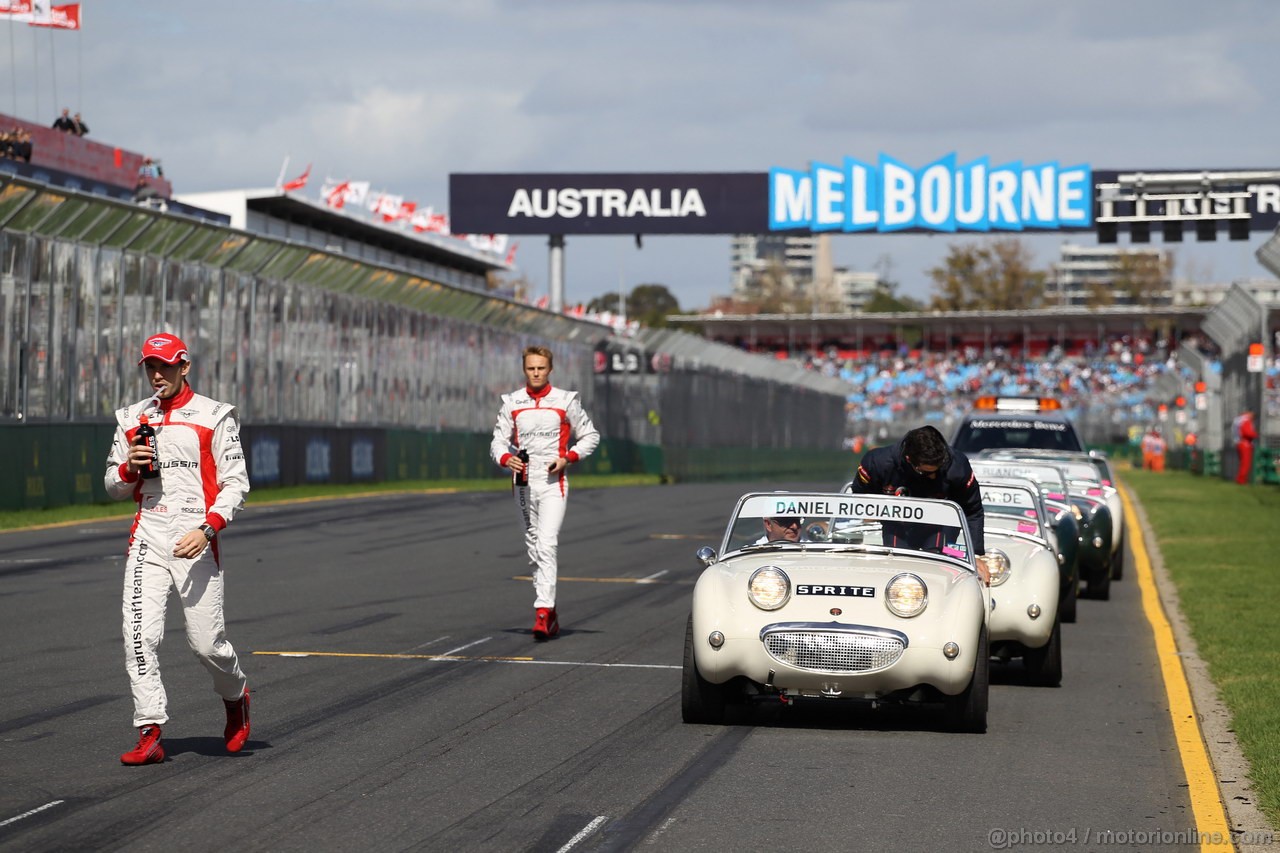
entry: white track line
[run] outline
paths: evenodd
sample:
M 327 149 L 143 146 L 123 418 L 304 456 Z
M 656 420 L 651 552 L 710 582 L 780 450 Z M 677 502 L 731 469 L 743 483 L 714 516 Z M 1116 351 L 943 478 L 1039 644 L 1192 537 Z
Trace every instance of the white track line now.
M 668 573 L 668 570 L 662 570 L 642 578 L 637 583 L 649 583 L 658 578 Z
M 13 817 L 0 821 L 0 827 L 15 823 L 21 820 L 39 813 L 66 801 L 63 800 L 55 800 L 33 809 Z
M 403 653 L 410 653 L 444 641 L 450 638 L 449 634 L 438 638 L 418 645 L 404 651 Z
M 442 656 L 452 656 L 461 651 L 486 642 L 492 639 L 492 637 L 486 637 L 479 640 L 474 641 L 442 653 Z
M 273 651 L 257 650 L 249 654 L 255 655 L 300 658 L 322 657 L 335 658 L 405 660 L 419 660 L 433 662 L 465 662 L 542 665 L 606 668 L 619 668 L 681 670 L 682 665 L 669 665 L 580 661 L 538 660 L 528 657 L 485 657 L 403 654 L 306 651 Z
M 607 820 L 607 816 L 598 816 L 590 822 L 563 846 L 556 853 L 566 853 L 570 850 L 577 844 L 589 836 L 601 825 Z

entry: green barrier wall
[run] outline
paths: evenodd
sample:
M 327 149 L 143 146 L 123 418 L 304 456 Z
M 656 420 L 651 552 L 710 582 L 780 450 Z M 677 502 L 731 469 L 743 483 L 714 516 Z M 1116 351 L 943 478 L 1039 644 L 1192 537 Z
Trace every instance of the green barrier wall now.
M 742 480 L 811 480 L 829 483 L 833 491 L 852 479 L 859 457 L 847 451 L 839 451 L 733 448 L 701 449 L 668 449 L 664 449 L 665 476 L 673 481 Z
M 114 424 L 39 424 L 35 425 L 0 425 L 0 509 L 11 511 L 103 502 L 108 500 L 103 484 L 104 468 L 114 431 Z
M 114 424 L 0 425 L 0 510 L 38 509 L 108 501 L 102 482 L 105 462 L 114 430 Z M 668 448 L 604 438 L 596 451 L 576 466 L 575 471 L 594 474 L 650 474 L 672 482 L 718 480 L 807 480 L 830 483 L 833 490 L 852 478 L 859 457 L 846 451 Z M 497 478 L 504 475 L 489 459 L 490 434 L 364 429 L 359 435 L 372 438 L 384 455 L 381 468 L 387 481 Z M 293 485 L 299 482 L 349 482 L 352 478 L 346 464 L 334 464 L 324 479 L 304 474 L 304 465 L 279 466 L 272 485 Z M 284 445 L 280 455 L 287 456 L 318 435 L 340 445 L 334 428 L 291 427 L 280 438 Z M 243 435 L 253 437 L 256 428 L 246 424 Z M 338 463 L 346 459 L 338 452 Z
M 505 476 L 489 457 L 491 435 L 485 434 L 387 430 L 385 447 L 387 480 L 423 480 L 472 479 Z M 661 448 L 640 445 L 628 440 L 603 439 L 595 452 L 574 467 L 575 472 L 598 474 L 633 473 L 663 474 Z

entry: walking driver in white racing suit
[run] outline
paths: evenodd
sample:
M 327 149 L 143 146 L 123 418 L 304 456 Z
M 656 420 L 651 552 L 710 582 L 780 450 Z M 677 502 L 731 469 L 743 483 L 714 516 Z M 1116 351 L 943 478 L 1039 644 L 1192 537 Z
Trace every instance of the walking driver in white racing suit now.
M 497 464 L 512 469 L 515 498 L 522 517 L 529 560 L 532 566 L 535 597 L 534 638 L 545 641 L 559 632 L 556 600 L 558 534 L 566 511 L 568 489 L 567 466 L 595 451 L 600 436 L 581 406 L 577 392 L 551 387 L 552 353 L 547 347 L 529 346 L 522 355 L 526 387 L 503 396 L 491 443 L 491 456 Z M 528 464 L 521 458 L 520 451 L 527 452 Z
M 118 500 L 131 496 L 138 504 L 130 539 L 124 578 L 123 609 L 124 646 L 134 705 L 134 725 L 139 728 L 139 745 L 120 757 L 125 765 L 160 763 L 164 758 L 160 727 L 169 720 L 157 653 L 164 632 L 166 603 L 171 585 L 183 604 L 188 645 L 213 678 L 214 690 L 223 698 L 227 719 L 224 735 L 227 751 L 239 753 L 250 735 L 249 692 L 234 649 L 225 637 L 223 576 L 220 568 L 217 535 L 242 507 L 250 487 L 234 407 L 194 393 L 186 380 L 190 365 L 186 345 L 174 335 L 157 334 L 144 343 L 140 362 L 156 395 L 116 412 L 118 424 L 105 475 L 107 494 Z M 144 414 L 155 430 L 156 456 L 137 432 Z M 159 476 L 145 476 L 154 460 Z

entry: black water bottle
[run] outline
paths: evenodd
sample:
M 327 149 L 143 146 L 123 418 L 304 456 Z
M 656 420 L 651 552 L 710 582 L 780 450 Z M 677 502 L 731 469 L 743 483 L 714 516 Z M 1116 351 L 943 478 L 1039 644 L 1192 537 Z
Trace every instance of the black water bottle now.
M 158 450 L 155 429 L 150 425 L 148 416 L 144 413 L 139 415 L 139 426 L 136 433 L 152 451 L 152 459 L 141 469 L 140 476 L 144 479 L 150 479 L 159 476 L 160 472 L 158 464 Z
M 522 448 L 516 456 L 524 463 L 524 469 L 515 473 L 515 482 L 517 486 L 528 486 L 528 473 L 529 455 L 527 450 Z

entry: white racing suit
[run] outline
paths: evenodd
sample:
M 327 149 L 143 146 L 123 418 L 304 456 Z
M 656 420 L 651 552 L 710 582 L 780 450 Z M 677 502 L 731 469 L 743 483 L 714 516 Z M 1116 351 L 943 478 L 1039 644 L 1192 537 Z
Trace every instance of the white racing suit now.
M 532 566 L 536 608 L 554 608 L 556 596 L 558 534 L 566 511 L 568 487 L 567 470 L 555 475 L 548 474 L 548 467 L 562 456 L 572 464 L 594 451 L 599 442 L 599 434 L 582 407 L 577 393 L 547 385 L 538 392 L 532 392 L 526 387 L 502 396 L 502 404 L 493 433 L 490 456 L 503 467 L 512 455 L 522 449 L 528 452 L 528 485 L 512 487 L 524 527 L 529 561 Z
M 220 570 L 217 537 L 194 559 L 174 557 L 173 548 L 183 536 L 206 522 L 220 532 L 243 506 L 249 483 L 234 406 L 197 395 L 185 384 L 182 391 L 156 408 L 152 398 L 116 411 L 117 427 L 105 474 L 106 491 L 116 500 L 131 496 L 138 502 L 125 567 L 122 613 L 125 654 L 134 703 L 134 726 L 167 722 L 167 699 L 156 654 L 164 633 L 166 605 L 170 587 L 176 588 L 183 607 L 188 645 L 212 676 L 215 690 L 226 701 L 239 700 L 247 684 L 235 651 L 225 637 L 223 576 Z M 145 480 L 127 470 L 128 452 L 144 410 L 155 428 L 160 477 Z

